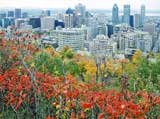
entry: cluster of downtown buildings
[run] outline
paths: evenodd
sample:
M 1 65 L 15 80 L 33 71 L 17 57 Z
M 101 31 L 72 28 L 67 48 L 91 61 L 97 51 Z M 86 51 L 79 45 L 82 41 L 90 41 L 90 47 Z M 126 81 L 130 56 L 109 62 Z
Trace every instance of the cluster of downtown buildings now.
M 35 16 L 31 15 L 27 12 L 22 12 L 22 9 L 9 10 L 5 12 L 0 12 L 0 25 L 2 29 L 10 30 L 11 27 L 14 26 L 19 30 L 26 30 L 37 31 L 42 33 L 41 43 L 45 44 L 49 44 L 53 46 L 58 50 L 63 48 L 65 46 L 70 46 L 73 50 L 78 51 L 84 51 L 94 55 L 112 56 L 119 53 L 126 54 L 132 54 L 137 48 L 146 53 L 149 52 L 160 52 L 160 20 L 158 16 L 154 19 L 146 16 L 146 10 L 145 5 L 141 6 L 139 13 L 132 14 L 130 5 L 124 5 L 122 16 L 119 10 L 118 5 L 114 4 L 112 10 L 112 17 L 110 17 L 104 13 L 92 13 L 92 11 L 87 11 L 85 6 L 81 4 L 77 4 L 74 9 L 69 8 L 63 12 L 54 12 L 52 15 L 51 10 L 43 10 L 40 15 Z

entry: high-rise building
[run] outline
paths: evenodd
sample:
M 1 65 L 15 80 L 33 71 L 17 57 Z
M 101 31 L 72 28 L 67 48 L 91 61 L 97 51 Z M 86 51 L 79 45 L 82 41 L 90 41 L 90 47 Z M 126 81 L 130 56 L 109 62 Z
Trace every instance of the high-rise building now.
M 63 28 L 65 29 L 55 30 L 53 31 L 53 35 L 54 39 L 56 39 L 58 41 L 59 49 L 61 49 L 66 46 L 68 46 L 74 50 L 77 51 L 75 50 L 80 50 L 84 47 L 85 33 L 83 29 L 81 28 L 69 28 L 71 29 Z
M 134 16 L 132 15 L 130 15 L 130 26 L 133 27 L 134 27 Z
M 14 19 L 12 18 L 5 18 L 3 19 L 2 20 L 2 26 L 3 28 L 7 28 L 9 26 L 14 25 Z
M 79 4 L 75 6 L 75 13 L 77 17 L 78 15 L 78 26 L 80 26 L 84 24 L 85 24 L 86 20 L 86 8 L 84 4 L 83 6 L 80 2 Z
M 114 24 L 118 24 L 119 22 L 119 9 L 117 5 L 118 4 L 114 4 L 113 8 L 112 9 L 112 23 Z
M 21 18 L 21 9 L 17 8 L 15 10 L 15 18 Z
M 0 13 L 0 18 L 5 18 L 6 17 L 6 13 Z
M 139 28 L 140 26 L 140 17 L 141 19 L 140 14 L 135 14 L 134 17 L 134 28 Z
M 10 17 L 14 17 L 14 11 L 8 11 L 8 15 L 6 16 Z
M 90 40 L 94 38 L 95 38 L 98 33 L 98 25 L 97 20 L 94 16 L 93 18 L 89 18 L 88 31 L 89 38 Z
M 79 4 L 75 6 L 75 12 L 79 14 L 83 17 L 85 17 L 86 7 L 80 3 Z
M 107 26 L 108 30 L 108 34 L 107 34 L 109 38 L 110 38 L 113 33 L 113 25 L 112 24 L 108 24 Z
M 88 48 L 90 52 L 94 55 L 108 56 L 112 56 L 117 50 L 117 43 L 111 39 L 104 35 L 97 35 L 95 39 L 92 41 L 90 41 L 89 46 L 89 48 Z
M 46 10 L 46 12 L 47 16 L 51 16 L 51 11 L 50 10 Z
M 45 16 L 43 17 L 47 16 L 51 16 L 51 11 L 49 10 L 42 10 L 41 15 L 41 16 Z
M 106 33 L 107 29 L 105 24 L 99 24 L 98 27 L 98 34 L 102 35 L 106 35 Z
M 145 23 L 143 29 L 143 31 L 148 32 L 151 34 L 153 34 L 155 32 L 156 28 L 156 24 L 154 23 Z
M 40 18 L 30 18 L 29 21 L 29 25 L 32 25 L 32 28 L 40 28 L 41 26 L 41 22 Z
M 26 20 L 24 19 L 16 19 L 15 22 L 15 26 L 18 28 L 20 28 L 22 24 L 26 22 Z
M 140 26 L 144 27 L 143 26 L 145 21 L 145 5 L 141 5 L 141 17 Z
M 124 5 L 123 16 L 123 22 L 129 25 L 130 19 L 130 5 Z
M 54 29 L 54 18 L 52 17 L 42 17 L 41 20 L 41 29 L 46 30 L 50 30 Z
M 65 28 L 72 28 L 73 26 L 73 14 L 65 14 L 64 16 Z
M 22 14 L 22 18 L 27 18 L 28 17 L 28 13 L 27 12 L 23 12 Z
M 67 13 L 64 15 L 64 19 L 65 27 L 68 28 L 73 28 L 74 24 L 74 10 L 70 8 L 68 8 L 65 13 Z
M 63 21 L 61 20 L 55 20 L 55 26 L 54 24 L 55 29 L 57 27 L 65 28 L 63 27 L 65 26 Z

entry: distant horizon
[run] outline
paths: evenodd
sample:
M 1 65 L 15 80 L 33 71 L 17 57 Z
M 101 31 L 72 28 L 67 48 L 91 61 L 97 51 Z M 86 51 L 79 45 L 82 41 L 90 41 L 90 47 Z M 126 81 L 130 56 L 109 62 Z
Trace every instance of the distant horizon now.
M 146 6 L 146 10 L 160 10 L 160 0 L 0 0 L 0 8 L 16 8 L 33 9 L 60 9 L 64 8 L 65 9 L 69 7 L 72 8 L 79 3 L 80 3 L 86 6 L 86 9 L 105 9 L 112 9 L 113 5 L 113 4 L 117 4 L 120 10 L 122 10 L 124 4 L 130 4 L 131 6 L 131 10 L 139 10 L 141 5 L 144 4 Z
M 32 14 L 33 11 L 35 11 L 34 13 L 36 12 L 37 15 L 40 14 L 40 11 L 45 10 L 50 10 L 54 13 L 58 12 L 59 13 L 64 13 L 66 9 L 67 8 L 21 8 L 23 12 L 27 12 L 31 14 Z M 86 10 L 92 13 L 98 13 L 105 14 L 111 16 L 112 14 L 112 9 L 88 9 Z M 160 10 L 146 10 L 146 16 L 151 16 L 160 17 Z M 13 10 L 14 12 L 15 8 L 10 8 L 12 7 L 8 8 L 7 7 L 5 8 L 0 8 L 1 12 L 1 13 L 6 12 L 10 10 Z M 140 11 L 138 10 L 131 10 L 131 15 L 138 14 L 140 14 Z M 122 15 L 123 14 L 123 10 L 119 10 L 119 15 Z
M 49 8 L 45 7 L 47 8 L 43 7 L 45 8 L 31 7 L 0 7 L 0 10 L 5 9 L 9 9 L 7 10 L 11 9 L 9 10 L 13 9 L 11 10 L 16 9 L 23 9 L 21 10 L 25 9 L 23 10 L 29 9 L 27 10 L 31 9 L 35 9 L 48 10 L 55 10 L 53 9 L 58 10 L 65 10 L 69 8 L 74 9 L 76 9 L 72 7 L 64 8 Z M 89 8 L 91 9 L 86 8 L 86 10 L 103 10 L 112 11 L 112 9 L 108 8 Z M 146 9 L 146 11 L 153 12 L 160 12 L 160 9 Z M 131 7 L 131 11 L 139 11 L 141 9 L 135 9 L 133 10 Z M 124 11 L 122 10 L 124 9 L 119 9 L 120 12 Z

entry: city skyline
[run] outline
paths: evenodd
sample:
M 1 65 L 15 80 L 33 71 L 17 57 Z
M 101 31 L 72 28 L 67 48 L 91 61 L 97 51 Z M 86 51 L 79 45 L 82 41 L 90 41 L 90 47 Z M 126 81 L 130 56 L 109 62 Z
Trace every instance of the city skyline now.
M 158 0 L 133 0 L 115 0 L 111 1 L 103 0 L 97 1 L 99 0 L 0 0 L 0 8 L 8 7 L 15 8 L 48 8 L 67 8 L 69 7 L 74 8 L 75 5 L 79 3 L 81 3 L 85 5 L 87 9 L 111 9 L 115 3 L 117 4 L 120 10 L 122 10 L 124 4 L 129 4 L 131 5 L 131 9 L 135 10 L 139 10 L 141 5 L 144 4 L 148 10 L 160 10 L 159 5 L 160 7 L 160 1 Z M 104 4 L 105 3 L 107 4 Z

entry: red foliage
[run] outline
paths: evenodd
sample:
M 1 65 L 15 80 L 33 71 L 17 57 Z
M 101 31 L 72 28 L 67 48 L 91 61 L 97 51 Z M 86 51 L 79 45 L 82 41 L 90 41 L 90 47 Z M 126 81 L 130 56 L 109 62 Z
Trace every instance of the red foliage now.
M 68 75 L 65 77 L 54 77 L 48 74 L 46 74 L 36 71 L 32 72 L 35 76 L 35 81 L 31 80 L 31 77 L 26 68 L 18 67 L 22 61 L 18 60 L 21 53 L 17 50 L 20 49 L 26 51 L 27 49 L 29 55 L 24 58 L 25 61 L 32 59 L 32 54 L 37 52 L 37 48 L 29 42 L 25 42 L 29 35 L 23 37 L 19 40 L 17 40 L 17 44 L 12 44 L 12 41 L 8 41 L 11 42 L 9 50 L 10 50 L 9 59 L 15 61 L 10 65 L 13 67 L 8 68 L 6 71 L 0 72 L 0 92 L 5 91 L 5 96 L 6 104 L 11 106 L 18 110 L 25 100 L 32 104 L 35 100 L 35 97 L 31 97 L 33 93 L 40 97 L 43 96 L 45 97 L 47 101 L 50 100 L 52 101 L 52 105 L 63 112 L 67 106 L 70 110 L 77 110 L 72 112 L 71 113 L 70 118 L 73 119 L 79 117 L 83 119 L 87 118 L 85 110 L 87 109 L 91 110 L 97 108 L 101 112 L 97 115 L 98 119 L 109 118 L 119 118 L 124 117 L 127 119 L 134 119 L 132 118 L 141 119 L 145 119 L 145 116 L 148 111 L 156 105 L 160 105 L 160 96 L 156 96 L 152 94 L 145 92 L 141 91 L 136 93 L 132 93 L 128 91 L 126 91 L 125 95 L 114 90 L 106 90 L 102 85 L 95 82 L 95 81 L 88 83 L 80 82 L 70 75 Z M 6 48 L 8 44 L 5 40 L 0 40 L 0 49 Z M 55 119 L 54 117 L 48 116 L 44 119 Z M 36 39 L 39 37 L 33 34 L 32 38 Z M 16 35 L 20 35 L 22 32 L 16 32 Z M 17 46 L 18 42 L 22 42 L 22 43 Z M 137 97 L 141 98 L 137 102 Z M 33 88 L 36 90 L 33 92 Z
M 56 119 L 56 118 L 49 116 L 48 116 L 44 119 Z
M 81 105 L 83 109 L 87 109 L 90 108 L 88 109 L 92 108 L 92 104 L 91 103 L 83 102 L 82 101 Z
M 11 69 L 7 71 L 2 75 L 0 77 L 0 88 L 1 90 L 5 90 L 7 91 L 6 93 L 6 97 L 5 95 L 6 103 L 9 105 L 14 105 L 17 110 L 25 99 L 26 97 L 30 92 L 32 88 L 32 84 L 30 79 L 28 75 L 27 74 L 21 75 L 19 75 L 17 69 Z

